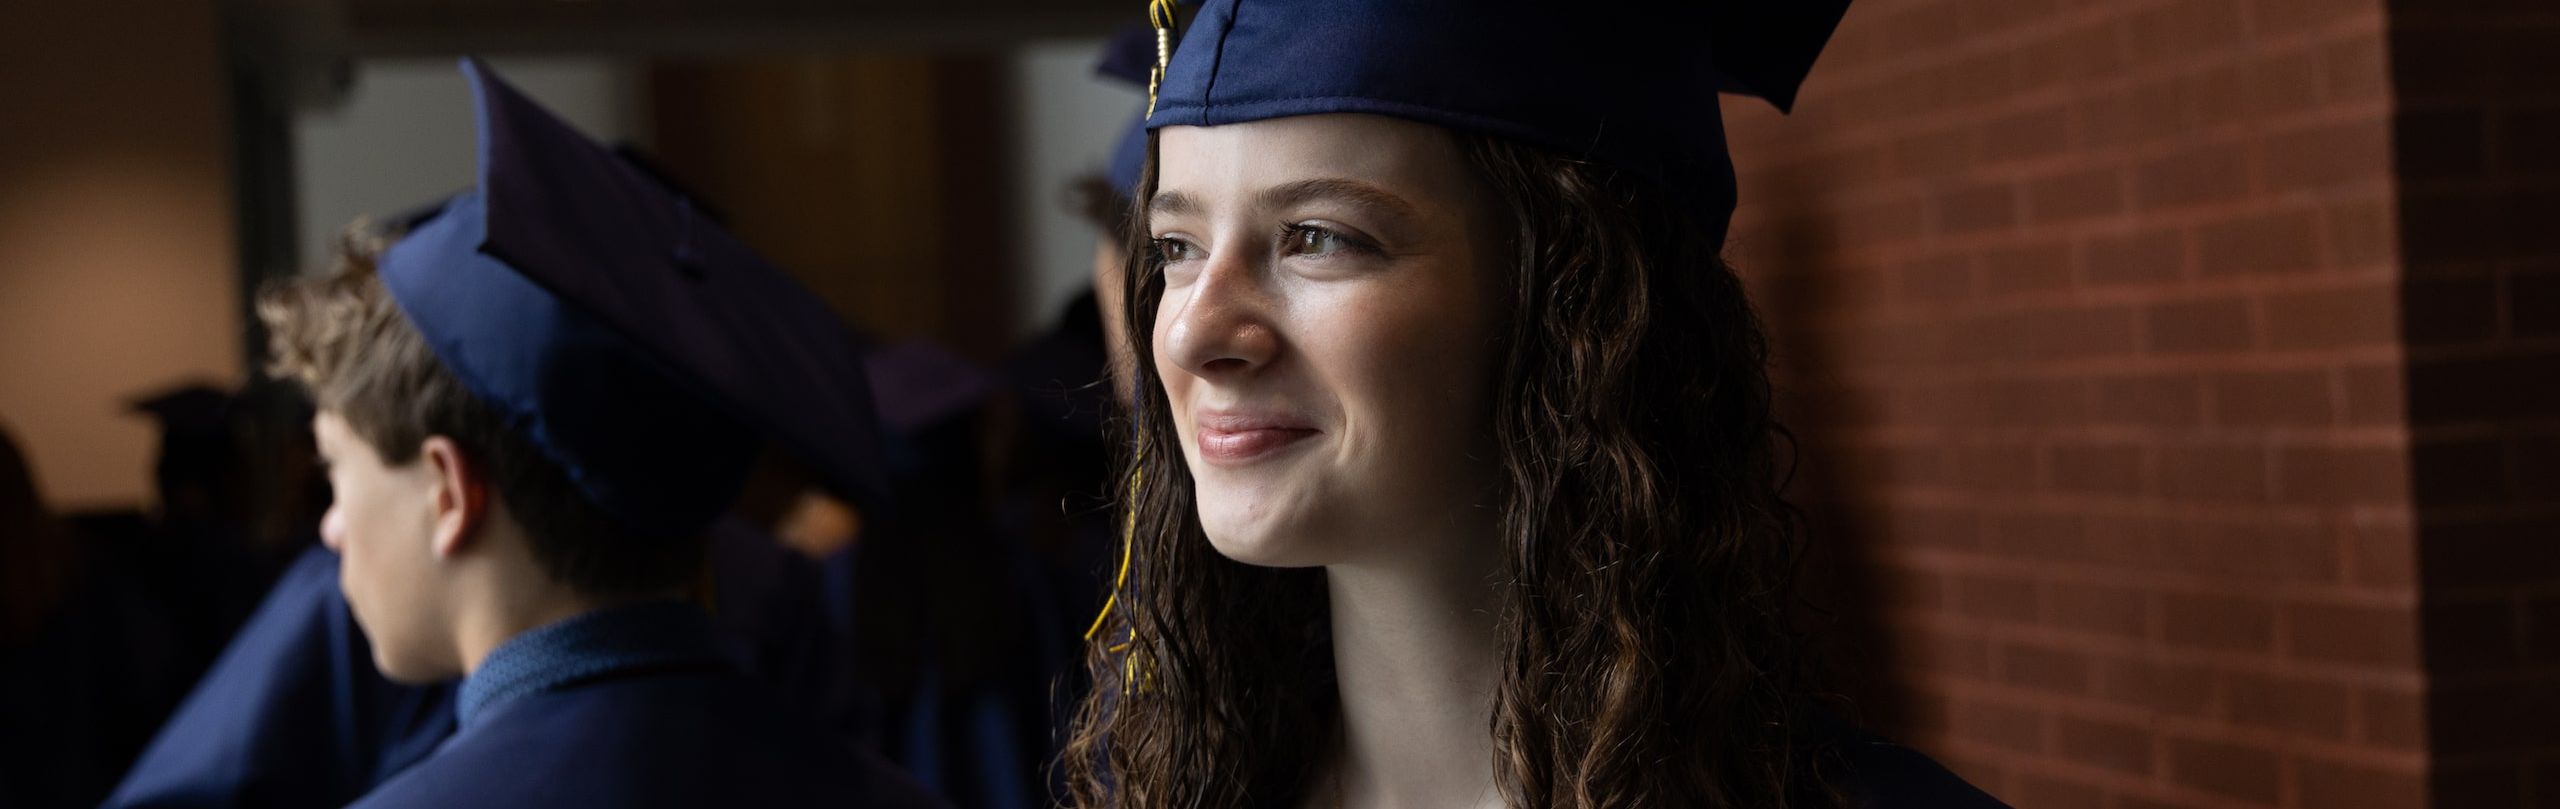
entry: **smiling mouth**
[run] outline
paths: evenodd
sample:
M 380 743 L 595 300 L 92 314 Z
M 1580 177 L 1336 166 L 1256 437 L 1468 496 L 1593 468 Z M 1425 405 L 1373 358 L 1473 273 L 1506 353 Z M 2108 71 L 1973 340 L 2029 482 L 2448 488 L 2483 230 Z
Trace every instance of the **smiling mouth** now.
M 1219 466 L 1241 466 L 1271 457 L 1319 434 L 1318 430 L 1307 428 L 1273 427 L 1250 427 L 1235 429 L 1203 428 L 1199 434 L 1199 451 L 1204 461 Z

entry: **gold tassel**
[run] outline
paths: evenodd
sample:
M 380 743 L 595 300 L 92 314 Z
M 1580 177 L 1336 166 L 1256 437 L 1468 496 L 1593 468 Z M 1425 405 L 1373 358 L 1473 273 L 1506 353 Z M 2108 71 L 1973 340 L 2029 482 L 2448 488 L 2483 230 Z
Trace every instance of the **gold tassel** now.
M 1155 32 L 1157 45 L 1157 59 L 1149 75 L 1147 116 L 1152 117 L 1156 107 L 1158 92 L 1166 74 L 1173 46 L 1172 33 L 1176 20 L 1174 0 L 1150 0 L 1149 18 Z
M 1133 554 L 1138 488 L 1143 485 L 1143 468 L 1133 469 L 1127 502 L 1124 523 L 1124 544 L 1114 584 L 1103 608 L 1083 637 L 1089 642 L 1099 633 L 1105 624 L 1127 579 Z

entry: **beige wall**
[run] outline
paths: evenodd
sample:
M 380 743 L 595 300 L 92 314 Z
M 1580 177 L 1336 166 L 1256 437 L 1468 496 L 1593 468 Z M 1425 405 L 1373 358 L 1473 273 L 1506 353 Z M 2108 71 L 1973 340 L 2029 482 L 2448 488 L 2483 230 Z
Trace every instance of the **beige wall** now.
M 237 281 L 223 72 L 215 4 L 202 0 L 86 0 L 0 4 L 0 421 L 26 446 L 48 496 L 62 507 L 142 504 L 146 500 L 154 430 L 148 422 L 125 413 L 125 402 L 140 392 L 192 378 L 236 383 L 241 371 Z

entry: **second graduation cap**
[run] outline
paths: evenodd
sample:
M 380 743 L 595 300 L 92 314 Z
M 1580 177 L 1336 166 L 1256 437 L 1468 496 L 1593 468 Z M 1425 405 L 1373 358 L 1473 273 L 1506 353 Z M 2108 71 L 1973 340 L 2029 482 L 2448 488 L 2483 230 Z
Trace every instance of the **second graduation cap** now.
M 1154 30 L 1146 27 L 1133 25 L 1120 30 L 1107 42 L 1094 70 L 1095 75 L 1142 90 L 1146 88 L 1156 55 Z M 1106 168 L 1105 179 L 1124 204 L 1135 195 L 1148 153 L 1148 130 L 1145 116 L 1141 114 L 1129 123 L 1115 140 Z
M 478 397 L 547 453 L 591 501 L 640 533 L 701 531 L 730 506 L 762 449 L 770 444 L 796 456 L 849 498 L 877 503 L 879 435 L 863 363 L 853 333 L 822 301 L 694 209 L 691 202 L 569 126 L 470 58 L 460 65 L 472 86 L 478 118 L 479 182 L 390 247 L 378 270 L 388 290 L 443 363 Z

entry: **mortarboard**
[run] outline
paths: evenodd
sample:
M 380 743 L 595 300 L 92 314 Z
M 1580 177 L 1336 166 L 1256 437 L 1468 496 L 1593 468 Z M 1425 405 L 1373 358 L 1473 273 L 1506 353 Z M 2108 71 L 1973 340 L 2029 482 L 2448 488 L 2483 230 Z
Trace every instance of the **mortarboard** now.
M 138 397 L 128 403 L 129 412 L 147 416 L 157 421 L 169 432 L 192 430 L 218 430 L 228 426 L 236 399 L 230 392 L 206 382 L 190 382 Z
M 1146 88 L 1157 55 L 1154 30 L 1144 26 L 1133 25 L 1121 29 L 1107 42 L 1095 68 L 1096 75 L 1139 89 Z M 1107 165 L 1105 179 L 1123 201 L 1134 198 L 1147 155 L 1147 131 L 1146 117 L 1142 114 L 1126 126 L 1116 140 Z
M 1170 56 L 1148 126 L 1207 126 L 1320 113 L 1371 113 L 1499 136 L 1637 173 L 1665 185 L 1706 213 L 1719 240 L 1735 204 L 1734 173 L 1726 148 L 1718 97 L 1720 90 L 1758 96 L 1785 111 L 1847 6 L 1847 0 L 1696 0 L 1597 5 L 1540 0 L 1209 0 Z
M 1106 43 L 1094 69 L 1095 75 L 1138 88 L 1146 87 L 1157 56 L 1154 30 L 1144 25 L 1130 24 L 1118 29 Z
M 817 297 L 756 255 L 681 195 L 555 117 L 470 58 L 460 67 L 472 85 L 478 118 L 479 182 L 411 230 L 385 254 L 378 271 L 388 290 L 443 363 L 478 397 L 558 463 L 588 499 L 635 531 L 664 535 L 702 531 L 730 506 L 763 446 L 772 445 L 798 456 L 845 496 L 872 503 L 879 492 L 877 426 L 861 357 L 851 331 Z
M 902 435 L 919 431 L 982 404 L 999 389 L 997 376 L 929 339 L 915 338 L 869 350 L 863 362 L 873 390 L 877 392 L 880 421 L 889 432 Z

